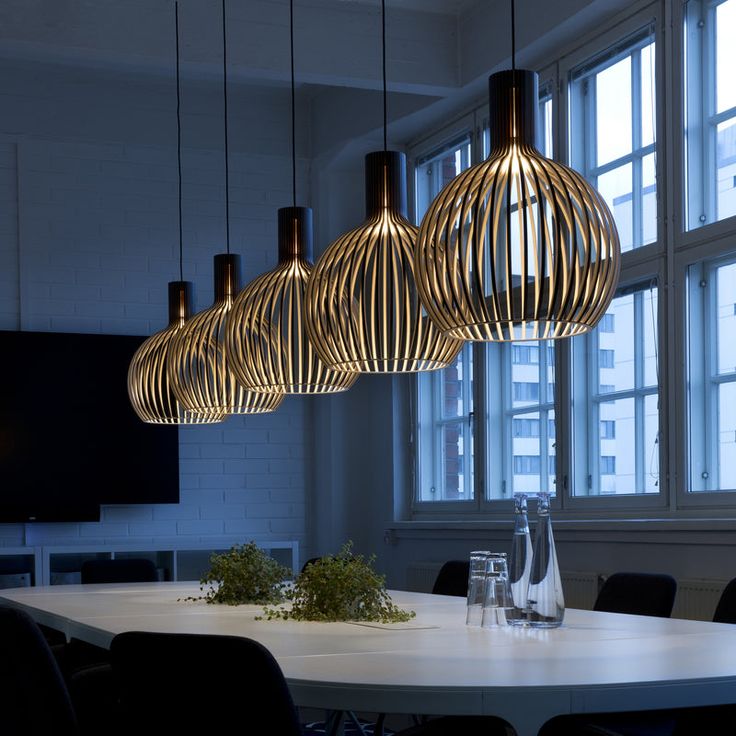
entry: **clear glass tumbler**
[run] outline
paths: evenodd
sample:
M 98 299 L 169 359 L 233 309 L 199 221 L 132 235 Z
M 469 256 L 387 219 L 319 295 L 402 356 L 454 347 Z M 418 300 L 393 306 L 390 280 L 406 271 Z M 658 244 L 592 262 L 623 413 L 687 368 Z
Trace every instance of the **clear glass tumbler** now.
M 513 598 L 508 573 L 506 553 L 492 553 L 487 562 L 486 574 L 485 593 L 482 613 L 481 626 L 485 628 L 492 628 L 509 624 L 508 616 L 513 607 Z
M 467 603 L 466 624 L 470 626 L 480 626 L 482 621 L 482 613 L 485 596 L 485 587 L 487 563 L 491 555 L 490 551 L 473 551 L 470 556 L 469 577 L 468 584 Z

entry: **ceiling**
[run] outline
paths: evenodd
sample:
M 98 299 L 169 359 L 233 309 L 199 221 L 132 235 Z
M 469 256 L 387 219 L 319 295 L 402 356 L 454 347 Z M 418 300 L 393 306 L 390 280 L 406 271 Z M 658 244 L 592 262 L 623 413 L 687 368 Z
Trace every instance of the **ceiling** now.
M 508 5 L 506 0 L 387 0 L 386 43 L 388 89 L 393 98 L 389 114 L 400 140 L 408 140 L 428 124 L 436 122 L 422 112 L 434 110 L 436 119 L 482 95 L 488 73 L 509 61 Z M 139 80 L 141 75 L 172 76 L 175 56 L 173 0 L 0 0 L 0 59 L 85 69 L 84 74 L 122 74 Z M 296 77 L 303 94 L 317 101 L 314 124 L 333 134 L 343 120 L 345 128 L 354 131 L 362 110 L 371 111 L 378 105 L 381 87 L 381 0 L 294 0 Z M 230 81 L 280 90 L 289 83 L 289 0 L 227 0 L 228 66 Z M 567 0 L 555 4 L 544 0 L 518 0 L 517 17 L 519 59 L 523 62 L 532 55 L 579 33 L 581 26 L 628 5 L 624 0 Z M 179 0 L 182 78 L 220 83 L 222 72 L 221 0 Z

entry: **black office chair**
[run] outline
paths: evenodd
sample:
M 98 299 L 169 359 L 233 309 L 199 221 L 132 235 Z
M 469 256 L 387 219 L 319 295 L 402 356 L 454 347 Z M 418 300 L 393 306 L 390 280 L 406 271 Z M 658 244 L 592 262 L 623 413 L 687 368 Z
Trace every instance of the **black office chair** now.
M 713 622 L 720 623 L 725 623 L 736 624 L 736 577 L 725 586 L 715 610 L 713 618 Z
M 157 568 L 149 558 L 118 558 L 116 559 L 97 559 L 84 561 L 81 568 L 81 584 L 152 582 L 158 581 Z M 73 678 L 87 668 L 109 665 L 110 661 L 108 650 L 80 640 L 73 638 L 62 646 L 53 645 L 53 651 L 69 687 Z M 72 693 L 73 699 L 77 692 L 73 689 Z
M 403 730 L 396 736 L 466 736 L 505 736 L 515 734 L 514 730 L 503 720 L 492 716 L 485 717 L 444 717 L 427 720 L 408 729 Z M 435 580 L 431 594 L 467 597 L 469 570 L 469 560 L 449 560 L 443 564 Z
M 673 608 L 677 586 L 675 579 L 671 576 L 662 574 L 628 573 L 614 573 L 607 578 L 597 597 L 593 610 L 620 613 L 661 617 L 669 617 Z
M 438 574 L 432 589 L 432 594 L 466 597 L 468 590 L 469 566 L 469 561 L 457 560 L 451 560 L 444 563 Z
M 540 736 L 674 736 L 679 733 L 684 735 L 688 731 L 679 731 L 679 725 L 686 711 L 668 710 L 577 716 L 564 716 L 551 720 L 540 732 Z M 668 618 L 671 614 L 677 589 L 676 579 L 664 574 L 616 573 L 607 578 L 596 599 L 593 610 Z
M 81 568 L 81 584 L 119 583 L 140 582 L 154 582 L 158 580 L 157 570 L 154 564 L 150 559 L 142 558 L 118 558 L 114 559 L 97 559 L 84 561 Z
M 79 732 L 75 713 L 61 673 L 49 646 L 39 628 L 27 613 L 8 607 L 0 607 L 0 711 L 2 715 L 2 736 L 42 736 L 49 733 L 58 736 L 76 736 Z
M 237 724 L 237 731 L 244 736 L 271 734 L 282 736 L 300 736 L 300 730 L 295 708 L 281 670 L 272 655 L 260 644 L 247 638 L 219 635 L 126 632 L 115 636 L 111 645 L 113 675 L 119 686 L 122 721 L 133 733 L 142 728 L 151 733 L 192 734 L 228 732 Z
M 505 721 L 499 718 L 491 716 L 448 716 L 434 719 L 399 732 L 394 736 L 516 736 L 516 731 Z

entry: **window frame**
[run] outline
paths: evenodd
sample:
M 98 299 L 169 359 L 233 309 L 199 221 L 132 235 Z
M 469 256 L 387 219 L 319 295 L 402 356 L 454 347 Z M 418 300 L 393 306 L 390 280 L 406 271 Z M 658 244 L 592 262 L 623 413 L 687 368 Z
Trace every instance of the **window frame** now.
M 688 268 L 702 261 L 721 258 L 728 254 L 736 259 L 736 215 L 689 230 L 685 229 L 687 152 L 685 138 L 686 102 L 684 84 L 687 73 L 684 54 L 684 3 L 679 0 L 663 0 L 659 2 L 642 2 L 605 23 L 602 31 L 594 31 L 544 69 L 550 76 L 540 75 L 540 87 L 551 78 L 553 94 L 553 142 L 556 159 L 569 161 L 569 156 L 559 154 L 569 151 L 569 89 L 559 81 L 568 79 L 569 70 L 651 23 L 655 32 L 657 241 L 623 254 L 620 285 L 656 278 L 658 286 L 658 324 L 660 445 L 659 450 L 660 494 L 628 496 L 577 497 L 572 494 L 576 470 L 571 449 L 573 443 L 570 376 L 572 365 L 572 341 L 556 341 L 556 368 L 557 388 L 555 397 L 557 478 L 556 515 L 562 519 L 622 522 L 634 519 L 696 520 L 708 524 L 717 509 L 720 517 L 736 518 L 736 496 L 732 490 L 689 493 L 687 365 L 688 347 L 686 287 Z M 467 510 L 413 507 L 396 519 L 448 521 L 507 519 L 511 509 L 511 500 L 485 501 L 485 477 L 478 467 L 480 448 L 486 448 L 485 425 L 479 407 L 486 406 L 485 396 L 479 397 L 485 383 L 476 373 L 476 503 Z M 471 113 L 474 146 L 482 145 L 482 131 L 487 109 L 484 102 Z M 439 135 L 425 137 L 418 148 Z M 488 482 L 495 482 L 489 472 Z

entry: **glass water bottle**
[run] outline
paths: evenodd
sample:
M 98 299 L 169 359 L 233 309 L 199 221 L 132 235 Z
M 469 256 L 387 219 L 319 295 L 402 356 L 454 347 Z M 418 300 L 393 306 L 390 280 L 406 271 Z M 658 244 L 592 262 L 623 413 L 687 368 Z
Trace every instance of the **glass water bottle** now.
M 564 600 L 551 523 L 549 506 L 550 494 L 546 492 L 539 492 L 537 496 L 538 502 L 538 522 L 536 527 L 532 561 L 527 598 L 526 625 L 535 627 L 550 628 L 561 626 L 564 616 Z
M 523 624 L 526 619 L 527 598 L 533 553 L 527 513 L 527 493 L 514 493 L 514 529 L 509 560 L 509 576 L 513 606 L 508 613 L 509 622 L 513 624 Z

